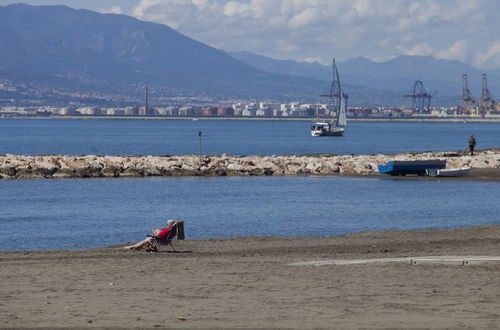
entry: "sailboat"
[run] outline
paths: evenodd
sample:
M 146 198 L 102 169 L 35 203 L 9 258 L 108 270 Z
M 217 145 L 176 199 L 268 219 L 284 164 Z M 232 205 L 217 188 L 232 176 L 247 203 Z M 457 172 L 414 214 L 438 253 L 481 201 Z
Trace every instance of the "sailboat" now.
M 334 57 L 333 62 L 333 76 L 330 88 L 330 94 L 320 95 L 329 98 L 329 109 L 333 119 L 323 121 L 317 120 L 311 127 L 311 136 L 342 136 L 347 126 L 347 118 L 346 114 L 347 100 L 347 94 L 345 94 L 341 88 L 339 76 Z

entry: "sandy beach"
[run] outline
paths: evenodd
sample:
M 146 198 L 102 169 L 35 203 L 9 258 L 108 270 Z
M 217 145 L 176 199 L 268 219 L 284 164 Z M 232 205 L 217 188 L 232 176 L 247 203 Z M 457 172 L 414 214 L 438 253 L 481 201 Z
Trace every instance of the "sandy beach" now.
M 348 329 L 429 328 L 436 329 L 477 328 L 500 329 L 500 261 L 462 263 L 456 262 L 381 262 L 346 265 L 328 264 L 333 260 L 339 260 L 429 256 L 458 256 L 463 259 L 473 260 L 475 256 L 500 256 L 500 225 L 443 230 L 366 232 L 333 237 L 249 237 L 222 239 L 174 241 L 178 253 L 168 252 L 151 253 L 125 250 L 122 245 L 81 251 L 0 251 L 0 328 L 60 327 L 67 328 L 161 328 L 226 329 L 243 328 Z M 299 264 L 322 261 L 324 265 Z

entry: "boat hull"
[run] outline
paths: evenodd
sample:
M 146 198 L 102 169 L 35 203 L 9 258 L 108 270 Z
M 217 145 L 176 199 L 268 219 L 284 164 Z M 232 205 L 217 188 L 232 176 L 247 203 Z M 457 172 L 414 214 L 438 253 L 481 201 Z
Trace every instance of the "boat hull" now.
M 389 162 L 385 165 L 378 165 L 379 174 L 400 175 L 427 175 L 428 169 L 444 169 L 446 165 L 446 160 L 417 160 L 415 161 L 393 161 Z
M 437 170 L 437 176 L 444 177 L 464 177 L 469 175 L 470 173 L 470 168 L 451 168 L 449 169 L 441 169 Z
M 345 129 L 344 127 L 335 127 L 337 128 L 332 128 L 329 130 L 325 129 L 321 130 L 311 130 L 311 136 L 315 137 L 328 136 L 343 136 Z

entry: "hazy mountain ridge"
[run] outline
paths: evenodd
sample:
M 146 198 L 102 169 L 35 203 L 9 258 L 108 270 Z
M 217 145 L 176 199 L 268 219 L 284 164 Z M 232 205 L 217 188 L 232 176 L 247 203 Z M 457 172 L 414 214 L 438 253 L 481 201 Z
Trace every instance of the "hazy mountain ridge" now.
M 14 91 L 5 89 L 0 92 L 0 98 L 9 99 L 35 98 L 44 102 L 59 100 L 66 102 L 75 98 L 75 94 L 88 94 L 79 98 L 80 102 L 140 103 L 143 95 L 142 83 L 150 83 L 151 103 L 170 97 L 196 97 L 209 100 L 267 100 L 317 102 L 321 100 L 318 95 L 328 92 L 332 68 L 321 64 L 290 61 L 280 61 L 247 52 L 229 54 L 187 37 L 164 25 L 141 21 L 125 15 L 102 14 L 86 10 L 77 10 L 64 6 L 32 6 L 18 4 L 0 7 L 0 82 L 5 81 L 19 87 Z M 338 64 L 344 89 L 350 94 L 350 105 L 375 106 L 411 104 L 401 96 L 410 90 L 415 80 L 422 79 L 429 91 L 439 90 L 438 96 L 453 95 L 442 99 L 442 103 L 455 104 L 461 88 L 461 70 L 469 70 L 471 90 L 477 98 L 480 93 L 480 71 L 455 61 L 444 61 L 431 58 L 406 56 L 378 64 L 361 56 Z M 496 86 L 495 77 L 489 75 L 491 92 L 495 95 Z
M 384 62 L 375 62 L 363 57 L 358 57 L 341 62 L 337 62 L 339 72 L 344 83 L 367 87 L 375 87 L 383 90 L 403 92 L 410 92 L 416 79 L 423 81 L 426 88 L 431 94 L 438 90 L 437 96 L 452 98 L 458 98 L 462 88 L 462 74 L 467 72 L 472 95 L 479 97 L 481 93 L 481 74 L 484 72 L 488 74 L 488 87 L 494 96 L 496 90 L 500 95 L 500 78 L 494 69 L 490 72 L 477 69 L 467 64 L 454 60 L 437 59 L 431 56 L 409 56 L 403 55 Z M 331 66 L 325 66 L 316 62 L 312 63 L 276 60 L 247 52 L 230 53 L 234 57 L 258 68 L 272 72 L 282 73 L 287 72 L 292 75 L 301 75 L 315 79 L 331 79 Z
M 137 93 L 137 85 L 145 82 L 162 87 L 164 92 L 170 90 L 171 96 L 184 95 L 219 97 L 248 97 L 289 98 L 295 96 L 306 97 L 315 93 L 324 83 L 317 80 L 280 75 L 260 70 L 235 59 L 225 53 L 187 37 L 164 25 L 141 21 L 125 15 L 101 14 L 86 10 L 77 10 L 62 6 L 31 6 L 19 4 L 0 7 L 0 77 L 20 83 L 35 84 L 58 88 L 95 89 L 112 93 Z

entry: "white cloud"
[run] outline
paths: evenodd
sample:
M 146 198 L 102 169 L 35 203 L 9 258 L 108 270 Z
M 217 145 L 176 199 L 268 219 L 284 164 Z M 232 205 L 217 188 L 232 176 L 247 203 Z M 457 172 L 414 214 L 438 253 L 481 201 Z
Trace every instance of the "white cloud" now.
M 121 14 L 123 14 L 123 11 L 121 7 L 117 6 L 112 6 L 111 9 L 100 9 L 99 12 L 104 13 Z
M 484 53 L 477 53 L 474 57 L 474 64 L 475 64 L 481 67 L 496 68 L 500 68 L 500 41 L 495 41 Z
M 156 0 L 141 0 L 131 14 L 140 19 L 164 23 L 193 38 L 211 45 L 216 45 L 230 51 L 246 50 L 276 58 L 300 60 L 310 58 L 319 59 L 326 64 L 333 55 L 340 60 L 352 57 L 363 56 L 374 59 L 391 58 L 402 54 L 415 55 L 431 55 L 441 58 L 462 60 L 482 66 L 499 65 L 497 46 L 489 44 L 491 40 L 497 40 L 496 31 L 500 30 L 500 21 L 496 15 L 500 10 L 500 1 L 488 0 L 350 0 Z
M 412 55 L 427 56 L 432 55 L 436 52 L 428 44 L 424 43 L 420 43 L 408 49 L 402 46 L 396 46 L 397 49 L 403 54 L 408 55 Z
M 467 40 L 460 40 L 453 43 L 450 47 L 439 50 L 433 49 L 429 44 L 425 43 L 420 43 L 415 45 L 411 48 L 406 48 L 402 46 L 395 46 L 402 54 L 407 55 L 432 56 L 443 59 L 451 60 L 455 60 L 466 61 L 468 52 L 467 44 Z
M 316 8 L 308 8 L 303 11 L 293 16 L 289 21 L 289 26 L 294 29 L 300 28 L 302 27 L 306 27 L 312 24 L 316 21 L 317 21 L 319 16 L 320 16 Z
M 466 61 L 468 56 L 468 46 L 467 48 L 468 42 L 465 40 L 461 40 L 457 41 L 452 45 L 448 48 L 437 52 L 433 55 L 439 58 L 451 60 L 455 60 Z
M 299 61 L 304 62 L 311 63 L 318 62 L 322 63 L 321 62 L 322 59 L 318 57 L 314 58 L 308 57 L 309 58 L 304 58 Z

